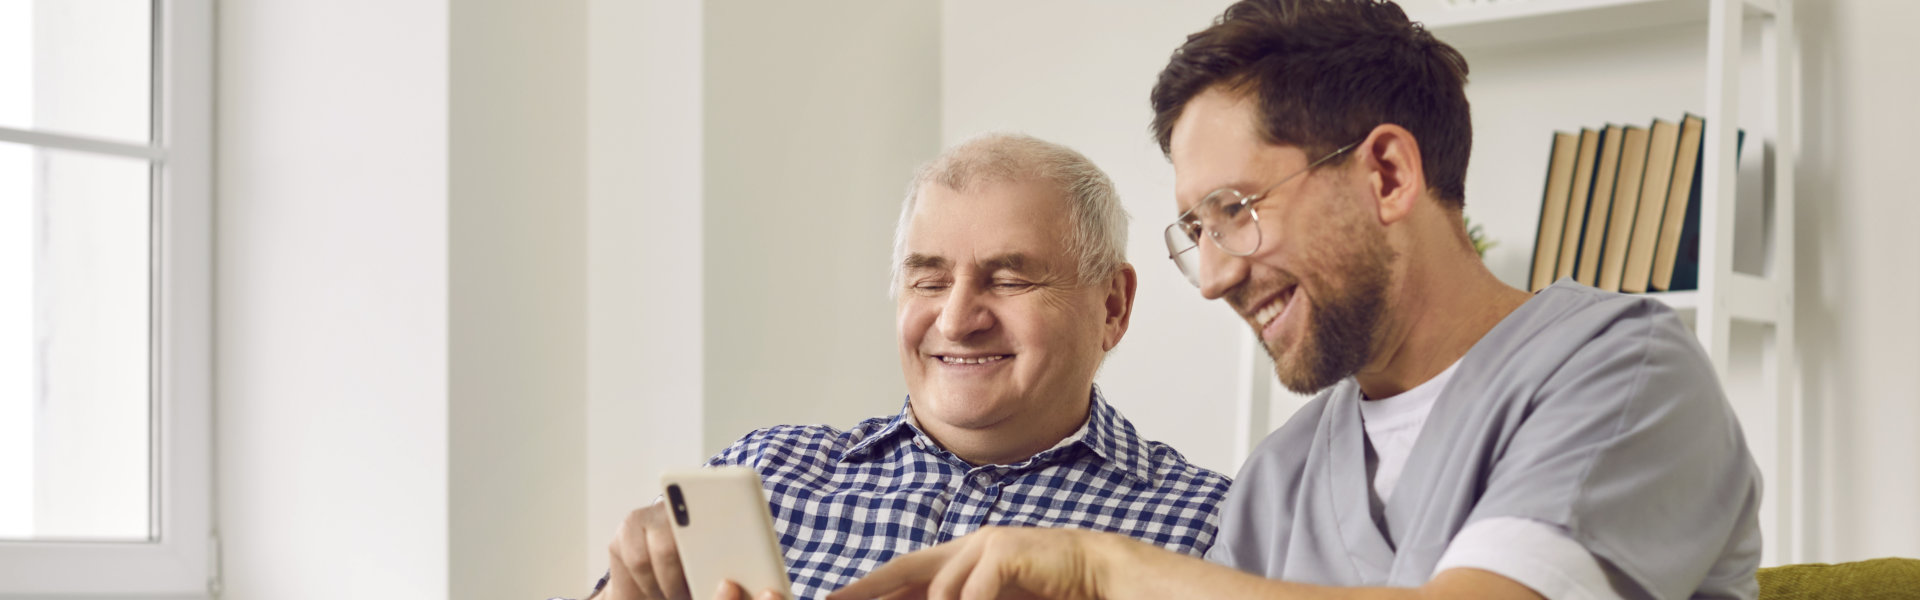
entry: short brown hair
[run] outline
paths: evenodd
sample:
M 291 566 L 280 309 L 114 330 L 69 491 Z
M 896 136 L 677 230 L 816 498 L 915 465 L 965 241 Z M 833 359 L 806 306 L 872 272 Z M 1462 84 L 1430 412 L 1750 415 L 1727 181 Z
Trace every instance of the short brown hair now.
M 1228 91 L 1253 94 L 1266 143 L 1298 146 L 1314 157 L 1362 139 L 1376 125 L 1391 123 L 1406 128 L 1418 140 L 1428 186 L 1444 206 L 1457 209 L 1464 205 L 1464 182 L 1472 137 L 1469 105 L 1464 92 L 1468 70 L 1464 56 L 1410 20 L 1398 6 L 1383 0 L 1242 0 L 1229 7 L 1209 28 L 1189 36 L 1160 74 L 1151 95 L 1154 111 L 1153 132 L 1163 152 L 1170 154 L 1170 138 L 1174 124 L 1193 97 L 1214 86 L 1225 86 Z

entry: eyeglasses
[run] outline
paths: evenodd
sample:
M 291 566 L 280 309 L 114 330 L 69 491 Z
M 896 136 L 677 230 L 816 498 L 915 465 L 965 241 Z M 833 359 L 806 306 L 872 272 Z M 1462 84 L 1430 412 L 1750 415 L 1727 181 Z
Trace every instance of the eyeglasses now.
M 1199 286 L 1200 256 L 1196 249 L 1203 234 L 1222 251 L 1236 257 L 1249 256 L 1258 250 L 1262 241 L 1259 214 L 1253 205 L 1267 198 L 1269 193 L 1283 184 L 1357 146 L 1359 141 L 1340 148 L 1314 161 L 1304 168 L 1281 179 L 1257 194 L 1245 195 L 1232 188 L 1221 188 L 1208 194 L 1195 206 L 1181 215 L 1164 230 L 1164 238 L 1170 257 L 1192 285 Z

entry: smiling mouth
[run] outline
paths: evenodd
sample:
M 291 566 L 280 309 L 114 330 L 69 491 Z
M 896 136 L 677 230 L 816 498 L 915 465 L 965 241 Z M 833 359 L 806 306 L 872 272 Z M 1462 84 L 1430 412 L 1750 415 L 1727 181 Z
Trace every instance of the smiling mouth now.
M 1011 358 L 1013 355 L 1008 354 L 1004 355 L 992 355 L 973 357 L 962 357 L 939 355 L 935 355 L 935 358 L 948 365 L 983 365 L 995 363 Z
M 1293 285 L 1286 288 L 1255 313 L 1253 319 L 1259 329 L 1264 330 L 1284 311 L 1297 291 L 1298 285 Z

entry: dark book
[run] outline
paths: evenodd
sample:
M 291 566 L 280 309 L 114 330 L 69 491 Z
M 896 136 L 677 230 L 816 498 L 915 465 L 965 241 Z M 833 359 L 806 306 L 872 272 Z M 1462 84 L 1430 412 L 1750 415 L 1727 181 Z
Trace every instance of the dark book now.
M 1667 202 L 1672 183 L 1680 135 L 1680 125 L 1657 118 L 1650 128 L 1648 156 L 1640 193 L 1639 204 L 1623 270 L 1620 291 L 1635 293 L 1647 292 L 1650 281 L 1654 255 L 1666 212 Z
M 1621 286 L 1628 248 L 1635 223 L 1651 134 L 1647 129 L 1636 126 L 1626 126 L 1619 170 L 1614 189 L 1615 191 L 1604 239 L 1599 268 L 1598 287 L 1604 290 L 1618 292 Z
M 1701 263 L 1700 234 L 1701 224 L 1701 197 L 1703 193 L 1703 173 L 1708 170 L 1704 164 L 1695 171 L 1687 210 L 1679 236 L 1676 261 L 1672 268 L 1667 287 L 1657 288 L 1670 291 L 1695 290 L 1699 289 L 1699 274 Z M 1738 130 L 1736 134 L 1735 166 L 1737 170 L 1744 143 L 1745 130 Z
M 1579 253 L 1583 242 L 1589 202 L 1592 194 L 1596 162 L 1601 142 L 1600 132 L 1583 128 L 1580 134 L 1580 141 L 1577 152 L 1573 183 L 1566 212 L 1566 220 L 1554 280 L 1574 277 Z
M 1529 289 L 1535 291 L 1543 289 L 1552 283 L 1558 266 L 1558 255 L 1561 245 L 1578 152 L 1579 136 L 1571 133 L 1555 132 L 1551 151 L 1531 272 Z
M 1618 125 L 1609 125 L 1602 132 L 1599 156 L 1593 177 L 1593 189 L 1590 197 L 1574 275 L 1577 281 L 1587 286 L 1597 286 L 1600 261 L 1605 235 L 1610 225 L 1609 221 L 1617 174 L 1624 144 L 1624 129 Z

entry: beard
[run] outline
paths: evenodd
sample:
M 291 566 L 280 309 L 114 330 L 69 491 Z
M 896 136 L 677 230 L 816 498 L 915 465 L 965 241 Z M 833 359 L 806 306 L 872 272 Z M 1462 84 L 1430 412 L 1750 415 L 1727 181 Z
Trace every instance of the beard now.
M 1395 256 L 1379 228 L 1350 227 L 1336 235 L 1350 241 L 1346 250 L 1324 255 L 1318 275 L 1300 279 L 1295 301 L 1310 299 L 1310 315 L 1306 331 L 1296 343 L 1292 355 L 1263 341 L 1261 345 L 1273 361 L 1275 374 L 1284 387 L 1298 394 L 1313 394 L 1353 375 L 1371 361 L 1385 308 L 1390 276 L 1389 267 Z M 1260 285 L 1245 288 L 1270 289 L 1283 286 Z M 1305 298 L 1298 298 L 1301 290 L 1312 290 Z M 1259 326 L 1255 326 L 1256 339 L 1261 339 Z M 1331 249 L 1340 244 L 1326 244 L 1321 246 Z

